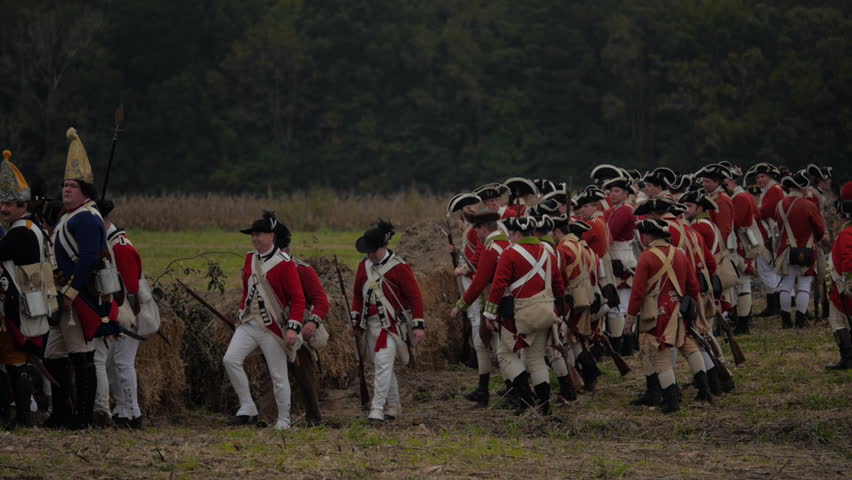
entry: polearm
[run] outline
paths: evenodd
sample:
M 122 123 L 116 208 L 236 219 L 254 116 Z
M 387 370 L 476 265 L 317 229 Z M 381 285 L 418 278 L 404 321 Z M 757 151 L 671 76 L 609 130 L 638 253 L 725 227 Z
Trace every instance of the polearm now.
M 179 279 L 175 279 L 176 283 L 182 287 L 191 297 L 197 301 L 215 316 L 223 322 L 234 332 L 236 328 L 233 323 L 229 320 L 221 313 L 193 290 Z
M 101 200 L 105 200 L 112 165 L 117 141 L 121 125 L 124 120 L 124 113 L 123 104 L 119 104 L 115 111 L 115 126 L 108 163 L 101 195 Z
M 370 402 L 370 398 L 366 381 L 364 360 L 361 351 L 361 343 L 358 334 L 353 327 L 353 337 L 355 345 L 355 354 L 359 370 L 359 391 L 362 407 L 368 406 Z M 348 298 L 336 254 L 334 255 L 335 267 L 339 283 L 340 290 L 343 297 L 343 302 L 350 322 L 352 318 L 352 313 L 348 303 Z

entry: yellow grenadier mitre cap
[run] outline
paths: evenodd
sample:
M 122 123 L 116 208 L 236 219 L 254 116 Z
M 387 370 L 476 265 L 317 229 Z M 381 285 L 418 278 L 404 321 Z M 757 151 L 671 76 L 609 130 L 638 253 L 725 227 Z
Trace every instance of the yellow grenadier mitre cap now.
M 22 174 L 15 165 L 10 162 L 12 152 L 5 149 L 2 153 L 4 159 L 0 165 L 0 202 L 10 202 L 27 201 L 31 199 L 31 194 L 29 186 Z
M 72 127 L 67 130 L 66 136 L 70 141 L 67 157 L 64 179 L 69 179 L 81 181 L 91 184 L 94 184 L 92 169 L 86 152 L 82 142 L 77 134 L 76 129 Z

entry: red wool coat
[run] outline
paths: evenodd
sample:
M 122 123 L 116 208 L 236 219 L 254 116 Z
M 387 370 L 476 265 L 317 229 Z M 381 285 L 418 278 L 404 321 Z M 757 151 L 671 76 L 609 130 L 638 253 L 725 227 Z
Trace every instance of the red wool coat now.
M 305 299 L 299 275 L 296 268 L 296 264 L 291 257 L 286 256 L 287 260 L 283 261 L 267 272 L 266 278 L 283 308 L 289 307 L 289 320 L 301 324 L 304 318 L 305 304 Z M 248 292 L 248 281 L 252 273 L 253 256 L 257 254 L 253 252 L 247 255 L 242 272 L 242 283 L 243 289 L 240 309 L 244 309 Z M 278 325 L 279 320 L 283 323 L 284 319 L 275 319 L 267 328 L 278 336 L 283 338 L 283 333 Z M 285 255 L 276 251 L 275 255 Z

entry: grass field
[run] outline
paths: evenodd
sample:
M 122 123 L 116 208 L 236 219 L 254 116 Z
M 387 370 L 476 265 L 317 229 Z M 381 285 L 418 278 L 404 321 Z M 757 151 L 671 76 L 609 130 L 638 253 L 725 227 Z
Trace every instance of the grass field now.
M 665 417 L 655 409 L 628 406 L 643 384 L 635 356 L 628 359 L 635 372 L 621 378 L 606 359 L 602 365 L 604 374 L 594 394 L 583 394 L 575 403 L 555 406 L 553 417 L 516 416 L 506 410 L 476 408 L 460 397 L 474 383 L 475 371 L 459 367 L 434 372 L 399 369 L 405 415 L 381 427 L 367 427 L 358 408 L 357 389 L 329 390 L 322 402 L 324 425 L 307 429 L 297 415 L 294 429 L 280 434 L 268 428 L 223 428 L 224 412 L 185 411 L 168 418 L 151 418 L 145 431 L 95 430 L 84 432 L 56 432 L 39 429 L 3 433 L 3 446 L 0 450 L 0 478 L 19 479 L 66 478 L 265 478 L 286 476 L 292 478 L 576 478 L 580 479 L 657 478 L 829 479 L 848 478 L 852 460 L 851 372 L 827 373 L 821 368 L 837 356 L 825 324 L 800 331 L 778 329 L 779 318 L 758 321 L 752 335 L 739 338 L 749 360 L 734 371 L 738 389 L 708 405 L 691 402 L 694 391 L 686 388 L 681 412 Z M 679 382 L 688 381 L 684 362 L 679 362 Z M 492 393 L 500 382 L 493 380 Z
M 237 286 L 239 281 L 239 273 L 243 265 L 246 253 L 253 249 L 249 237 L 241 233 L 211 229 L 207 230 L 186 232 L 171 232 L 128 230 L 128 236 L 142 255 L 144 269 L 150 279 L 155 279 L 162 274 L 172 261 L 204 255 L 190 260 L 181 260 L 169 267 L 177 271 L 187 268 L 192 268 L 201 272 L 207 271 L 209 261 L 217 262 L 228 277 L 226 281 L 229 286 Z M 296 257 L 308 261 L 314 257 L 334 254 L 343 263 L 354 269 L 364 256 L 355 249 L 355 241 L 364 231 L 336 232 L 322 230 L 313 232 L 293 232 L 291 248 Z M 393 248 L 399 243 L 399 236 L 395 236 L 389 245 Z

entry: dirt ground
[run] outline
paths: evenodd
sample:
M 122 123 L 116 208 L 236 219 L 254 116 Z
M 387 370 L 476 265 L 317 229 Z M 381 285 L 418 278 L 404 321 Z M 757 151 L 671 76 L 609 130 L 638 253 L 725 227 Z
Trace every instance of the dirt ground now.
M 269 428 L 225 428 L 225 412 L 186 410 L 148 419 L 143 431 L 93 430 L 82 432 L 59 432 L 40 429 L 0 433 L 0 478 L 259 478 L 285 474 L 289 478 L 678 478 L 805 479 L 848 478 L 852 462 L 852 416 L 850 412 L 852 372 L 826 373 L 821 368 L 837 356 L 825 324 L 799 331 L 781 330 L 775 318 L 758 322 L 753 334 L 739 339 L 749 359 L 734 370 L 738 388 L 709 405 L 692 402 L 693 390 L 685 389 L 682 410 L 666 417 L 654 409 L 628 406 L 643 384 L 636 357 L 627 359 L 635 371 L 621 378 L 607 358 L 602 364 L 604 374 L 595 392 L 582 394 L 575 403 L 555 405 L 553 416 L 546 418 L 531 414 L 520 417 L 495 407 L 496 398 L 488 409 L 477 408 L 460 396 L 474 384 L 477 373 L 459 365 L 432 372 L 398 368 L 405 412 L 399 419 L 374 428 L 365 424 L 355 388 L 325 391 L 322 405 L 324 420 L 320 427 L 307 428 L 298 409 L 293 412 L 294 428 L 281 434 Z M 689 380 L 684 364 L 680 361 L 679 382 Z M 500 388 L 499 379 L 492 379 L 492 394 Z

